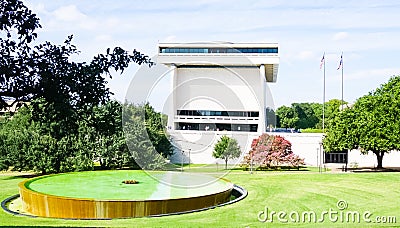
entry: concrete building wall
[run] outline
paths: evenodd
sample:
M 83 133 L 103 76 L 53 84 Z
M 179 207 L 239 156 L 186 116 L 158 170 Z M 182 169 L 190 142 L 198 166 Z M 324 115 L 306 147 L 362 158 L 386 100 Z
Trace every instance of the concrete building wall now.
M 183 158 L 183 163 L 189 163 L 188 152 L 190 147 L 191 153 L 190 159 L 191 163 L 200 164 L 213 164 L 218 163 L 223 165 L 224 161 L 212 157 L 212 152 L 215 144 L 223 134 L 237 139 L 242 150 L 242 156 L 238 159 L 230 160 L 229 164 L 235 164 L 241 161 L 244 155 L 247 154 L 251 147 L 252 140 L 258 137 L 258 133 L 217 132 L 197 131 L 185 131 L 182 135 L 179 130 L 171 134 L 171 137 L 178 140 L 173 142 L 180 148 L 171 158 L 171 162 L 176 163 L 180 163 L 182 160 L 182 150 L 184 151 Z M 295 154 L 305 159 L 306 165 L 313 166 L 318 166 L 323 157 L 323 156 L 320 150 L 320 144 L 323 134 L 313 133 L 268 133 L 274 135 L 279 135 L 290 141 L 292 144 L 292 149 Z M 358 150 L 353 150 L 349 153 L 348 162 L 349 166 L 355 163 L 360 167 L 375 167 L 377 164 L 376 156 L 372 153 L 364 155 Z M 383 167 L 400 167 L 400 151 L 393 151 L 393 152 L 386 154 L 383 159 Z M 325 164 L 327 167 L 332 166 L 342 166 L 339 164 Z
M 220 164 L 224 163 L 224 161 L 220 159 L 216 159 L 212 157 L 212 154 L 214 146 L 223 135 L 226 135 L 230 137 L 235 138 L 238 142 L 242 152 L 242 154 L 239 159 L 233 159 L 228 162 L 231 164 L 235 164 L 241 161 L 244 155 L 247 154 L 250 149 L 252 140 L 260 135 L 255 132 L 234 132 L 222 131 L 218 132 L 206 131 L 175 131 L 170 133 L 171 138 L 173 143 L 176 148 L 175 153 L 170 157 L 171 163 L 189 163 L 189 148 L 190 150 L 190 162 L 196 164 L 214 164 L 218 162 Z
M 262 85 L 260 82 L 259 68 L 255 67 L 243 68 L 211 68 L 203 67 L 187 68 L 183 67 L 177 69 L 176 87 L 175 91 L 176 95 L 176 109 L 199 110 L 203 110 L 206 108 L 210 110 L 252 111 L 259 111 L 264 104 L 260 104 L 258 97 L 262 97 Z

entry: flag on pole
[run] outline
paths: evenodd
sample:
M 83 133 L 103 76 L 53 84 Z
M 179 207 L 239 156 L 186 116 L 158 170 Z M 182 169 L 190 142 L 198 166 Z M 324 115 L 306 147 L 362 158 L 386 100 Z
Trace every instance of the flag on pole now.
M 341 57 L 338 68 L 336 69 L 338 70 L 342 67 L 343 63 L 343 52 L 341 56 Z
M 321 69 L 325 61 L 325 54 L 324 52 L 322 59 L 321 58 L 320 69 Z

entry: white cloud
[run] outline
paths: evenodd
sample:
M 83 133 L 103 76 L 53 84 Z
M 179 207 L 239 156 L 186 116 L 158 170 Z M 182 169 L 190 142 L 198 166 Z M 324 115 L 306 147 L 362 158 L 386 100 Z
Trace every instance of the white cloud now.
M 311 51 L 310 51 L 306 50 L 308 51 L 303 51 L 298 54 L 298 58 L 302 60 L 310 59 L 314 58 L 314 53 Z
M 356 80 L 372 78 L 389 78 L 394 75 L 399 75 L 400 73 L 400 68 L 384 68 L 380 69 L 375 69 L 363 70 L 347 74 L 346 73 L 345 80 Z
M 336 41 L 342 40 L 348 37 L 348 33 L 346 32 L 338 32 L 340 33 L 336 33 L 333 37 L 333 40 Z
M 101 34 L 103 35 L 99 35 L 95 37 L 95 40 L 99 42 L 108 42 L 112 41 L 112 36 L 107 34 Z
M 77 9 L 76 5 L 69 5 L 67 6 L 63 6 L 59 8 L 52 12 L 53 15 L 57 20 L 69 22 L 80 21 L 88 19 L 86 18 L 88 17 Z
M 168 36 L 163 40 L 160 42 L 176 42 L 177 41 L 177 37 L 175 35 L 172 35 Z

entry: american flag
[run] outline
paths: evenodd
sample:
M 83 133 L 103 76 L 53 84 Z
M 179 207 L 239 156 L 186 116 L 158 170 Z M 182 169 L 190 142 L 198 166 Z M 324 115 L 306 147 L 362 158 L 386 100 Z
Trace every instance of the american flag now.
M 343 63 L 343 52 L 341 56 L 341 57 L 338 68 L 336 69 L 338 70 L 342 67 Z
M 325 59 L 325 54 L 324 52 L 322 59 L 321 58 L 320 68 L 321 70 L 323 63 L 324 65 Z

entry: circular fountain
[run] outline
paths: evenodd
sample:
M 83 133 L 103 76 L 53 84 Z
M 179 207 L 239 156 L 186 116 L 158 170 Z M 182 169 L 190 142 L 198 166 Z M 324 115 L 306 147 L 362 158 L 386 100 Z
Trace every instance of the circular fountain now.
M 45 217 L 83 219 L 101 219 L 166 215 L 199 210 L 230 202 L 234 185 L 227 180 L 206 175 L 178 172 L 152 171 L 126 170 L 124 171 L 99 171 L 68 173 L 44 176 L 26 180 L 19 184 L 20 197 L 22 201 L 22 210 L 31 215 Z M 135 180 L 137 184 L 124 184 L 128 180 Z

